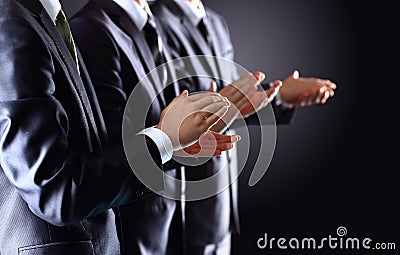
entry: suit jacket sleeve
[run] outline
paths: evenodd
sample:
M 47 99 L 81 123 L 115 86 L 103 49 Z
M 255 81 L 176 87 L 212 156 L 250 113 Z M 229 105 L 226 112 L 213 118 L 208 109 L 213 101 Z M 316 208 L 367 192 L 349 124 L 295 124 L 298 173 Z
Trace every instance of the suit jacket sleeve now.
M 131 137 L 148 126 L 145 122 L 148 113 L 145 110 L 147 105 L 151 105 L 151 101 L 147 101 L 147 92 L 143 91 L 143 86 L 138 87 L 137 84 L 140 79 L 134 71 L 125 67 L 130 65 L 124 53 L 120 48 L 115 38 L 103 27 L 105 25 L 94 19 L 77 15 L 70 20 L 71 29 L 76 43 L 84 59 L 96 92 L 104 118 L 106 127 L 109 135 L 110 144 L 122 143 L 121 138 L 127 136 L 126 133 L 131 131 Z M 136 146 L 129 146 L 130 149 L 143 148 L 145 152 L 147 146 L 150 155 L 157 155 L 159 158 L 159 152 L 151 139 L 147 138 L 147 145 L 140 147 Z M 146 164 L 147 160 L 135 160 L 136 165 L 130 167 L 145 171 L 153 166 Z M 161 170 L 166 171 L 173 170 L 180 165 L 173 160 L 171 160 L 161 166 Z M 151 183 L 161 189 L 163 186 L 161 177 L 157 175 L 158 177 L 147 179 L 146 184 Z M 135 100 L 130 100 L 127 105 L 128 99 L 135 88 Z M 154 145 L 154 148 L 148 145 Z
M 39 36 L 26 21 L 13 18 L 3 18 L 0 22 L 0 81 L 1 85 L 0 94 L 0 165 L 11 184 L 15 186 L 34 214 L 54 225 L 64 225 L 73 224 L 118 205 L 130 202 L 146 193 L 142 185 L 137 179 L 128 166 L 122 147 L 118 145 L 91 153 L 84 149 L 70 147 L 69 126 L 78 123 L 70 123 L 62 104 L 53 96 L 58 86 L 67 84 L 55 84 L 53 78 L 55 74 L 55 67 L 50 52 Z M 150 150 L 156 151 L 156 146 L 140 135 L 133 139 L 139 144 L 130 153 L 146 162 L 146 158 L 161 167 L 161 159 L 157 155 L 152 158 L 147 151 L 143 150 L 140 143 L 148 143 Z
M 272 111 L 273 109 L 274 115 L 275 123 L 279 125 L 286 124 L 290 124 L 294 118 L 295 108 L 287 107 L 279 98 L 277 95 L 271 103 Z M 213 16 L 212 17 L 217 20 L 222 28 L 223 34 L 226 42 L 231 42 L 229 30 L 227 23 L 223 17 L 219 15 L 212 12 Z M 268 125 L 270 121 L 268 119 L 259 120 L 257 114 L 253 114 L 253 115 L 246 118 L 245 121 L 247 125 Z M 221 46 L 222 48 L 223 57 L 234 60 L 234 51 L 232 43 L 226 43 Z M 238 72 L 233 71 L 232 80 L 240 79 Z M 271 84 L 266 82 L 260 85 L 264 89 L 269 89 Z M 268 113 L 260 113 L 259 116 L 268 116 Z M 260 111 L 266 111 L 265 109 Z M 207 11 L 210 12 L 210 10 Z

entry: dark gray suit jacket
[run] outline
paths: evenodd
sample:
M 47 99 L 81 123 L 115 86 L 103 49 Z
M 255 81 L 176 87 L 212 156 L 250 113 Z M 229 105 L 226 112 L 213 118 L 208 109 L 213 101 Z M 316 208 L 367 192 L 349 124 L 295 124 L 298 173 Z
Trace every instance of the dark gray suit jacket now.
M 195 27 L 180 7 L 172 0 L 159 0 L 152 3 L 152 10 L 155 16 L 159 18 L 168 38 L 167 40 L 174 58 L 178 58 L 188 56 L 200 55 L 215 56 L 229 60 L 234 61 L 234 51 L 230 37 L 228 27 L 223 17 L 206 7 L 206 12 L 208 21 L 207 26 L 211 39 L 214 52 L 209 46 L 197 27 Z M 185 229 L 187 246 L 203 246 L 210 243 L 220 242 L 225 235 L 230 232 L 240 232 L 238 209 L 237 192 L 237 182 L 234 182 L 227 190 L 217 195 L 207 199 L 193 202 L 186 202 Z M 236 156 L 233 152 L 229 158 L 226 152 L 223 157 L 213 158 L 206 163 L 193 169 L 193 167 L 186 167 L 186 176 L 187 180 L 197 180 L 207 178 L 221 170 L 225 165 L 230 172 L 235 171 Z M 272 105 L 274 110 L 277 123 L 281 124 L 290 122 L 293 116 L 293 109 L 288 109 L 277 102 L 273 100 Z M 180 84 L 181 89 L 187 89 L 191 91 L 207 90 L 210 81 L 194 77 L 194 78 L 182 81 Z M 239 77 L 235 70 L 228 71 L 217 64 L 216 68 L 212 63 L 204 67 L 212 73 L 217 73 L 225 79 L 232 81 Z M 246 124 L 251 125 L 260 125 L 257 116 L 252 116 L 246 119 Z M 224 82 L 217 83 L 218 90 L 225 86 Z M 266 83 L 265 87 L 269 87 Z
M 131 202 L 149 193 L 135 177 L 126 160 L 122 145 L 109 143 L 103 117 L 83 60 L 79 54 L 80 74 L 67 48 L 49 16 L 38 0 L 0 0 L 0 178 L 0 254 L 12 255 L 23 254 L 47 255 L 94 254 L 102 255 L 119 254 L 119 242 L 117 238 L 114 213 L 110 208 Z M 142 136 L 132 137 L 135 144 L 130 152 L 131 156 L 157 163 L 161 168 L 161 161 L 156 145 Z M 153 156 L 143 153 L 146 143 Z
M 129 106 L 135 113 L 132 118 L 132 128 L 139 131 L 141 127 L 136 124 L 146 118 L 145 128 L 157 124 L 162 111 L 171 100 L 176 97 L 179 90 L 177 84 L 173 83 L 168 95 L 162 91 L 162 87 L 156 76 L 152 83 L 141 86 L 137 85 L 146 75 L 150 71 L 156 67 L 154 59 L 142 33 L 123 9 L 111 0 L 95 0 L 88 3 L 75 15 L 71 18 L 70 22 L 74 37 L 86 63 L 99 99 L 100 105 L 103 111 L 106 125 L 111 134 L 111 139 L 117 141 L 121 139 L 121 126 L 123 110 L 132 91 L 136 96 Z M 122 254 L 164 254 L 167 246 L 169 228 L 176 205 L 175 201 L 156 195 L 116 208 Z M 164 167 L 169 175 L 176 176 L 175 164 L 169 162 L 169 167 Z M 171 59 L 166 48 L 164 50 L 167 61 Z M 143 110 L 146 105 L 152 105 L 148 112 Z M 173 70 L 169 70 L 169 75 L 174 75 Z M 146 115 L 138 114 L 141 110 Z M 155 96 L 160 92 L 159 96 Z

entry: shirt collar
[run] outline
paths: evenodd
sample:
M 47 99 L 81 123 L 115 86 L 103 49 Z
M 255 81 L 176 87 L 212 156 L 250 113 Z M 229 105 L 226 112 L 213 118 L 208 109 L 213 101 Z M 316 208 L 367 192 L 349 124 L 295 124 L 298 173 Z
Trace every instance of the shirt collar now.
M 39 0 L 48 14 L 54 24 L 56 19 L 56 18 L 59 12 L 62 8 L 61 4 L 60 4 L 59 0 Z
M 192 4 L 185 0 L 174 0 L 181 8 L 185 14 L 193 25 L 197 26 L 204 17 L 206 17 L 206 14 L 204 6 L 200 0 L 199 8 L 197 8 Z
M 148 15 L 152 16 L 151 10 L 150 9 L 147 3 L 146 4 L 145 11 L 136 1 L 128 0 L 112 0 L 121 7 L 128 15 L 134 23 L 138 28 L 139 30 L 143 29 L 147 21 L 148 17 Z

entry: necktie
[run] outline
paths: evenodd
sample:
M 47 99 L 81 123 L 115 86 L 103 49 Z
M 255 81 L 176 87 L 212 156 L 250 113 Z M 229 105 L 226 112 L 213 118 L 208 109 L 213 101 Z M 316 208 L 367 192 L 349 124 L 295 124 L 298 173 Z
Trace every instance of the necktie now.
M 214 54 L 213 49 L 212 41 L 205 22 L 206 22 L 205 18 L 202 18 L 197 26 L 200 32 L 203 36 L 203 37 L 207 43 L 212 52 L 213 52 Z
M 78 61 L 76 49 L 75 45 L 69 25 L 64 12 L 61 9 L 56 18 L 56 27 L 58 30 L 63 39 L 67 46 L 77 66 L 78 66 Z
M 160 65 L 160 64 L 164 63 L 163 52 L 163 47 L 161 39 L 157 31 L 156 24 L 152 17 L 153 16 L 148 15 L 148 18 L 143 30 L 145 37 L 150 49 L 156 64 L 156 66 Z
M 156 24 L 152 16 L 148 15 L 147 23 L 144 25 L 143 32 L 145 37 L 154 59 L 155 63 L 158 68 L 158 75 L 162 86 L 166 85 L 168 76 L 168 72 L 165 66 L 161 69 L 157 66 L 164 64 L 166 60 L 164 55 L 164 51 L 162 41 L 157 29 Z M 176 95 L 173 85 L 169 85 L 164 89 L 163 93 L 168 104 Z
M 208 45 L 212 55 L 215 56 L 217 56 L 213 43 L 212 38 L 207 28 L 207 21 L 206 17 L 203 17 L 200 21 L 197 27 Z M 215 59 L 213 59 L 215 65 L 217 69 L 216 72 L 218 72 L 212 75 L 214 75 L 214 79 L 216 81 L 217 85 L 217 87 L 221 87 L 223 82 L 222 80 L 218 79 L 215 78 L 216 77 L 222 77 L 219 75 L 220 71 L 219 64 L 217 60 Z

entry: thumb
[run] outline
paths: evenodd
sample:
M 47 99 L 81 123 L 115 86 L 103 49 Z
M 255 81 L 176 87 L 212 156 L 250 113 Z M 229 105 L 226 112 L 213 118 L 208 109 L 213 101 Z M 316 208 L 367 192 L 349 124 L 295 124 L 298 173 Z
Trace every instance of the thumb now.
M 293 79 L 298 79 L 299 77 L 299 72 L 300 71 L 296 70 L 291 74 L 293 75 L 291 75 Z
M 275 81 L 274 81 L 270 88 L 267 90 L 265 90 L 266 95 L 268 96 L 268 102 L 271 102 L 276 96 L 279 92 L 281 87 L 282 87 L 282 81 L 278 80 L 277 80 Z
M 210 86 L 208 90 L 210 92 L 216 92 L 217 88 L 216 87 L 216 83 L 213 79 L 210 83 Z
M 272 87 L 279 89 L 282 87 L 282 81 L 281 80 L 277 80 L 273 82 Z
M 188 95 L 188 90 L 184 90 L 178 97 L 183 98 L 183 97 L 187 97 Z
M 177 96 L 172 100 L 170 104 L 174 103 L 178 100 L 180 99 L 188 96 L 188 91 L 186 90 L 184 90 L 181 94 Z
M 283 82 L 279 80 L 278 80 L 274 81 L 274 82 L 272 86 L 274 89 L 274 91 L 272 95 L 269 96 L 272 97 L 272 99 L 276 97 L 280 90 L 283 84 Z
M 253 73 L 253 76 L 258 80 L 256 81 L 261 82 L 265 80 L 266 76 L 264 72 L 256 71 L 258 72 Z

